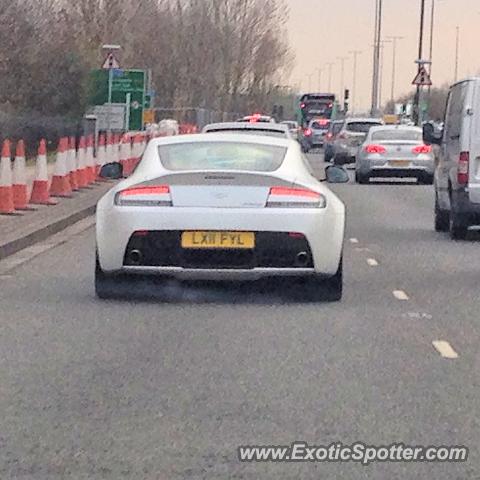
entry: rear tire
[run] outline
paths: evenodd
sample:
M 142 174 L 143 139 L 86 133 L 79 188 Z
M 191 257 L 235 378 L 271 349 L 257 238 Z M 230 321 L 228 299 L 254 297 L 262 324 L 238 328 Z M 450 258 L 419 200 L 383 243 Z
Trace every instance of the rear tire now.
M 452 210 L 450 213 L 450 222 L 449 220 L 450 235 L 453 240 L 465 240 L 467 236 L 468 232 L 468 225 L 465 221 L 465 219 L 461 216 L 457 214 Z
M 418 178 L 418 182 L 419 184 L 428 185 L 432 185 L 434 182 L 434 176 L 432 175 L 424 174 L 426 175 L 422 175 Z
M 368 184 L 370 181 L 370 179 L 368 175 L 364 175 L 358 172 L 356 172 L 355 177 L 357 183 L 360 184 Z
M 308 296 L 312 301 L 323 302 L 336 302 L 341 301 L 343 294 L 343 258 L 341 258 L 338 269 L 335 275 L 326 280 L 317 278 L 309 279 L 307 286 Z
M 95 266 L 95 277 L 94 279 L 96 296 L 101 299 L 110 299 L 117 298 L 121 293 L 121 287 L 125 285 L 125 279 L 120 276 L 109 275 L 102 270 L 97 255 Z
M 448 232 L 450 227 L 450 216 L 448 211 L 440 209 L 438 202 L 438 198 L 436 198 L 435 203 L 435 231 L 440 232 Z

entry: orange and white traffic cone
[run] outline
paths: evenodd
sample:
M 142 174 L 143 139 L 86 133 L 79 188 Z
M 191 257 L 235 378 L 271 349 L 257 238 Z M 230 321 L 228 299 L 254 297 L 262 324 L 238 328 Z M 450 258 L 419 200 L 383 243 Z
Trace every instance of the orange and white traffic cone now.
M 101 171 L 102 166 L 106 164 L 106 152 L 105 137 L 102 133 L 99 137 L 97 153 L 96 160 L 96 178 L 100 180 L 104 180 L 103 179 L 99 177 L 100 169 Z
M 79 188 L 86 188 L 88 185 L 88 181 L 86 167 L 86 152 L 85 137 L 81 136 L 80 138 L 77 159 L 77 180 Z
M 50 194 L 55 197 L 72 197 L 72 190 L 69 179 L 69 173 L 67 167 L 67 150 L 68 141 L 66 137 L 62 137 L 59 142 L 58 147 L 54 173 L 50 189 Z
M 10 143 L 7 139 L 3 144 L 0 165 L 0 214 L 15 214 L 14 198 L 12 182 L 11 157 Z
M 33 183 L 30 201 L 31 204 L 51 205 L 55 205 L 57 202 L 50 197 L 49 186 L 47 162 L 47 154 L 46 143 L 43 138 L 40 142 L 36 164 L 36 176 Z
M 67 155 L 67 168 L 69 176 L 70 186 L 71 184 L 72 191 L 78 191 L 79 189 L 77 178 L 77 169 L 76 146 L 76 142 L 75 137 L 71 136 L 69 140 Z
M 25 146 L 23 140 L 18 140 L 16 147 L 16 154 L 13 169 L 13 194 L 14 206 L 16 210 L 34 210 L 28 206 L 29 199 L 28 194 L 28 190 L 26 176 L 26 167 Z
M 130 145 L 128 139 L 126 135 L 124 135 L 122 139 L 122 141 L 120 145 L 120 162 L 123 168 L 123 172 L 124 176 L 126 176 L 130 175 L 131 171 L 131 166 L 129 162 L 130 158 Z
M 134 159 L 134 168 L 137 166 L 140 161 L 141 157 L 143 153 L 142 148 L 142 139 L 140 135 L 141 134 L 136 134 L 134 138 L 133 151 L 135 152 L 133 153 Z
M 113 144 L 112 135 L 109 133 L 107 133 L 106 142 L 106 163 L 111 163 L 114 161 L 113 156 Z
M 87 135 L 86 160 L 86 170 L 87 180 L 89 184 L 95 183 L 96 179 L 96 173 L 94 153 L 94 142 L 93 135 Z

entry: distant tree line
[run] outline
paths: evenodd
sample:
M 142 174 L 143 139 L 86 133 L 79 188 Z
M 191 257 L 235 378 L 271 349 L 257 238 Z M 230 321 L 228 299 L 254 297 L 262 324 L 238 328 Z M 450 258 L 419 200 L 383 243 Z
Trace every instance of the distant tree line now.
M 123 47 L 119 55 L 123 67 L 153 69 L 153 87 L 157 93 L 157 104 L 167 107 L 199 107 L 229 111 L 244 111 L 250 108 L 269 108 L 269 97 L 275 86 L 275 79 L 281 71 L 288 68 L 292 59 L 286 40 L 285 25 L 288 13 L 283 0 L 112 0 L 0 0 L 0 113 L 5 114 L 27 114 L 31 112 L 46 116 L 79 118 L 86 107 L 89 70 L 100 67 L 102 56 L 101 45 L 107 43 L 118 43 Z
M 433 120 L 443 120 L 444 116 L 449 89 L 449 85 L 447 84 L 440 87 L 431 88 L 430 93 L 425 88 L 423 95 L 423 101 L 427 102 L 428 106 L 429 118 Z M 385 112 L 390 113 L 394 113 L 394 104 L 402 104 L 413 103 L 415 94 L 416 93 L 412 92 L 398 98 L 393 102 L 389 101 L 385 107 Z

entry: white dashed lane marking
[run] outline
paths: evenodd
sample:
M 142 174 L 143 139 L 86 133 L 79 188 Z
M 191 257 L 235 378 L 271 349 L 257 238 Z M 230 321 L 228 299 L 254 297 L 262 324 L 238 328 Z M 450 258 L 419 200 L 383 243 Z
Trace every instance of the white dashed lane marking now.
M 367 260 L 367 264 L 372 267 L 376 267 L 380 265 L 379 264 L 377 260 L 373 258 L 368 258 Z
M 350 242 L 353 244 L 358 244 L 359 242 L 360 241 L 356 238 L 350 238 Z
M 402 290 L 396 290 L 392 292 L 394 293 L 393 294 L 396 299 L 403 301 L 407 301 L 409 300 L 409 296 Z
M 450 359 L 457 359 L 459 356 L 457 352 L 453 349 L 449 342 L 441 340 L 437 340 L 432 342 L 433 346 L 440 354 L 443 358 Z

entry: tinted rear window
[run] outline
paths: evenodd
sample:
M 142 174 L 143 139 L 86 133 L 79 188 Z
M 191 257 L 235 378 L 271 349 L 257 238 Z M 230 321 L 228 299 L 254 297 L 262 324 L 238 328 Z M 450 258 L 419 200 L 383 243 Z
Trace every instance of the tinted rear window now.
M 388 129 L 382 130 L 372 133 L 372 140 L 379 141 L 422 141 L 422 131 L 396 129 L 394 130 Z
M 256 135 L 272 137 L 279 138 L 287 138 L 286 132 L 277 130 L 265 129 L 250 129 L 244 128 L 246 129 L 220 129 L 208 130 L 207 134 L 208 133 L 230 133 Z
M 161 163 L 166 169 L 175 171 L 192 170 L 225 170 L 271 172 L 276 170 L 282 165 L 287 151 L 286 147 L 239 142 L 194 142 L 178 144 L 164 145 L 158 146 Z
M 311 123 L 311 128 L 317 130 L 328 130 L 329 126 L 329 122 L 316 121 Z
M 351 132 L 360 133 L 368 133 L 371 128 L 375 126 L 380 126 L 381 124 L 382 123 L 366 122 L 349 122 L 347 125 L 347 130 Z

